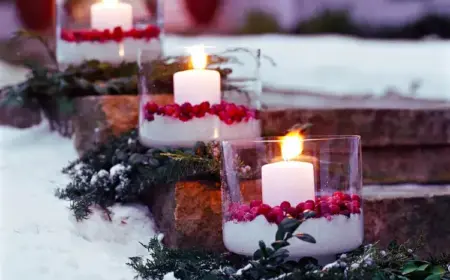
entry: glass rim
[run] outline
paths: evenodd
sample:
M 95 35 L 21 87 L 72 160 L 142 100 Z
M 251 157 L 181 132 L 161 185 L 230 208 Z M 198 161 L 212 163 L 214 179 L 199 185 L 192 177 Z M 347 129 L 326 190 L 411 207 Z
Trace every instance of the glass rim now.
M 361 135 L 315 135 L 311 138 L 303 138 L 301 142 L 311 142 L 332 141 L 340 140 L 345 141 L 361 141 Z M 245 139 L 223 140 L 221 141 L 223 145 L 232 144 L 230 145 L 237 144 L 260 143 L 282 143 L 284 135 L 282 136 L 260 137 L 259 138 Z

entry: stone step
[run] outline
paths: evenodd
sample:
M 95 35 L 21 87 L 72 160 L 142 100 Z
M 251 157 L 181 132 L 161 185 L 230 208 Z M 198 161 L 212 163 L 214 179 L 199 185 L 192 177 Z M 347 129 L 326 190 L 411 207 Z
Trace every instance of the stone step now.
M 364 201 L 365 239 L 366 243 L 380 242 L 381 246 L 386 246 L 392 241 L 405 242 L 409 240 L 418 240 L 422 235 L 425 239 L 426 243 L 419 253 L 424 256 L 428 254 L 450 253 L 450 244 L 448 240 L 450 233 L 450 186 L 426 186 L 406 185 L 404 186 L 365 186 L 363 192 Z M 186 248 L 199 247 L 209 250 L 220 251 L 224 250 L 221 231 L 222 220 L 221 215 L 221 194 L 220 190 L 212 188 L 210 184 L 202 182 L 181 182 L 173 186 L 161 186 L 142 199 L 148 205 L 158 227 L 165 235 L 164 241 L 167 246 L 179 248 Z M 244 196 L 251 197 L 258 193 L 258 187 L 247 187 L 243 188 Z
M 417 240 L 421 235 L 424 239 L 424 246 L 419 253 L 424 256 L 431 254 L 435 256 L 444 253 L 450 254 L 450 185 L 437 186 L 400 185 L 402 186 L 366 186 L 363 191 L 364 199 L 365 242 L 378 242 L 382 246 L 387 246 L 393 239 L 401 242 Z

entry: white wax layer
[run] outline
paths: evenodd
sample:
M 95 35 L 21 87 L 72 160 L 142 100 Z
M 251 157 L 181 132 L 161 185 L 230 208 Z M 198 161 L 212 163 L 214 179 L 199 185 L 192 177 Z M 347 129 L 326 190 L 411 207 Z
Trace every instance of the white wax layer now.
M 150 122 L 143 120 L 139 128 L 139 136 L 140 142 L 144 145 L 153 147 L 162 146 L 187 147 L 193 147 L 197 141 L 202 141 L 206 142 L 216 140 L 229 140 L 261 137 L 260 120 L 251 120 L 244 122 L 228 125 L 220 121 L 219 117 L 212 115 L 208 115 L 202 118 L 195 118 L 185 122 L 169 117 L 156 115 L 154 120 Z
M 91 28 L 101 30 L 108 29 L 112 29 L 119 26 L 124 30 L 130 30 L 133 26 L 133 12 L 131 4 L 117 2 L 117 3 L 101 3 L 96 3 L 91 6 Z
M 262 166 L 262 173 L 261 177 L 262 185 L 262 198 L 263 202 L 272 206 L 279 206 L 284 201 L 289 201 L 294 208 L 299 203 L 308 200 L 314 200 L 315 196 L 314 173 L 313 163 L 296 161 L 282 161 L 280 162 L 272 163 Z
M 214 70 L 198 69 L 182 71 L 175 73 L 173 77 L 174 83 L 174 101 L 178 104 L 182 104 L 189 101 L 192 104 L 199 104 L 207 100 L 211 104 L 218 104 L 221 100 L 221 78 L 219 72 Z
M 105 43 L 95 42 L 81 42 L 83 43 L 69 42 L 59 39 L 57 40 L 57 59 L 60 64 L 79 64 L 86 60 L 94 59 L 105 62 L 114 63 L 114 64 L 123 62 L 121 61 L 133 62 L 137 61 L 138 53 L 138 49 L 146 50 L 149 54 L 154 53 L 154 57 L 147 56 L 145 59 L 153 59 L 158 57 L 161 52 L 161 47 L 160 40 L 155 38 L 148 41 L 145 39 L 136 39 L 128 38 L 120 42 L 110 41 Z
M 289 240 L 290 246 L 287 247 L 291 257 L 299 258 L 309 256 L 325 256 L 342 253 L 356 249 L 362 244 L 364 235 L 363 226 L 363 214 L 351 214 L 350 219 L 342 215 L 333 216 L 331 222 L 325 218 L 309 219 L 302 223 L 295 233 L 308 233 L 316 239 L 317 244 L 308 243 L 300 240 L 295 237 Z M 272 243 L 275 239 L 275 235 L 278 228 L 276 224 L 272 224 L 268 223 L 265 217 L 261 215 L 251 222 L 245 222 L 239 223 L 232 221 L 224 223 L 223 228 L 223 237 L 226 248 L 230 251 L 238 254 L 250 256 L 259 248 L 258 245 L 259 240 L 263 240 L 268 245 Z

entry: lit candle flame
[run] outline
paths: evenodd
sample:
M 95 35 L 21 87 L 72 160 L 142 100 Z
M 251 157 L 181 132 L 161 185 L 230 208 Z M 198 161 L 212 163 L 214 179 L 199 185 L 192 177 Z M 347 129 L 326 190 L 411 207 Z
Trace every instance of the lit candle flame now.
M 189 53 L 190 51 L 192 65 L 194 69 L 202 69 L 206 68 L 207 62 L 207 54 L 205 53 L 205 49 L 203 45 L 197 45 L 199 46 L 194 46 L 189 48 Z
M 298 156 L 302 153 L 303 149 L 303 138 L 299 132 L 297 131 L 292 131 L 282 138 L 281 150 L 283 159 L 286 161 L 290 160 Z

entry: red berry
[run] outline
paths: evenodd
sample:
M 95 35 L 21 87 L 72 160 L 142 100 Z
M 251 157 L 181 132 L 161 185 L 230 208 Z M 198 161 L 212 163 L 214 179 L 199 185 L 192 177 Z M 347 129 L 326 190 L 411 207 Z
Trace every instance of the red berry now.
M 260 200 L 254 200 L 250 202 L 250 207 L 257 207 L 262 205 L 262 201 Z
M 361 212 L 360 208 L 353 207 L 355 208 L 352 209 L 352 213 L 356 214 L 360 214 Z
M 297 204 L 296 209 L 299 213 L 300 213 L 304 211 L 305 203 L 302 202 L 302 203 Z
M 331 214 L 333 214 L 334 215 L 339 213 L 340 211 L 340 207 L 338 205 L 334 204 L 330 204 L 330 206 L 329 206 Z
M 182 113 L 178 116 L 179 120 L 183 121 L 181 122 L 186 122 L 190 120 L 191 119 L 193 118 L 189 115 L 187 115 Z
M 269 223 L 275 223 L 277 219 L 277 213 L 276 213 L 272 211 L 270 212 L 266 215 L 266 219 L 267 219 Z
M 145 106 L 145 110 L 151 113 L 156 113 L 158 111 L 159 107 L 156 103 L 152 102 L 148 102 Z
M 310 200 L 309 200 L 307 201 L 306 201 L 304 206 L 304 210 L 313 210 L 315 209 L 315 205 L 314 201 Z
M 291 216 L 295 218 L 297 217 L 299 212 L 298 212 L 296 208 L 292 207 L 291 207 L 285 212 Z
M 332 211 L 331 210 L 328 204 L 324 202 L 322 202 L 319 204 L 320 212 L 323 214 L 321 215 L 328 214 Z
M 340 198 L 336 197 L 331 197 L 328 199 L 328 203 L 331 203 L 339 205 L 341 202 Z
M 105 29 L 102 33 L 102 38 L 106 41 L 110 40 L 112 39 L 112 35 L 109 29 Z
M 155 119 L 154 114 L 147 112 L 145 112 L 145 119 L 148 121 L 153 121 Z
M 224 119 L 226 120 L 222 120 L 226 123 L 224 124 L 230 125 L 234 123 L 233 119 L 229 118 Z
M 183 103 L 180 107 L 181 112 L 187 114 L 191 112 L 192 112 L 193 106 L 188 102 L 184 102 L 186 103 Z
M 343 195 L 343 193 L 339 191 L 337 191 L 333 193 L 333 197 L 339 197 L 337 198 L 342 199 Z
M 112 35 L 112 39 L 118 42 L 122 41 L 124 37 L 124 34 L 122 28 L 119 26 L 113 29 Z
M 210 107 L 210 103 L 206 101 L 204 102 L 203 102 L 198 106 L 200 106 L 200 110 L 203 112 L 205 112 L 205 113 L 209 111 Z
M 352 206 L 359 209 L 361 206 L 359 201 L 355 200 L 353 201 L 352 202 Z
M 284 211 L 286 211 L 290 209 L 291 208 L 291 204 L 287 201 L 284 201 L 280 204 L 280 208 Z
M 255 215 L 249 212 L 248 212 L 244 214 L 243 220 L 246 221 L 252 221 L 255 217 Z
M 168 116 L 172 116 L 174 114 L 175 110 L 175 108 L 171 105 L 167 105 L 163 107 L 164 115 Z
M 259 206 L 259 209 L 258 214 L 263 215 L 267 215 L 270 211 L 271 213 L 271 208 L 270 206 L 266 204 L 263 204 Z
M 361 198 L 357 195 L 356 194 L 352 194 L 351 197 L 351 199 L 355 201 L 355 200 L 359 202 L 361 202 Z
M 331 197 L 327 195 L 322 195 L 321 197 L 320 195 L 320 200 L 323 201 L 329 201 L 327 200 Z
M 245 205 L 242 205 L 239 207 L 239 211 L 248 212 L 249 212 L 251 208 L 250 207 L 250 206 L 243 204 Z
M 272 208 L 272 211 L 279 213 L 283 213 L 283 210 L 280 208 L 282 207 L 276 206 Z
M 238 211 L 237 213 L 236 211 L 235 218 L 235 219 L 239 221 L 243 221 L 244 219 L 244 217 L 246 213 L 242 211 Z
M 259 214 L 259 207 L 253 207 L 250 209 L 250 213 L 251 213 L 256 216 L 257 215 Z
M 342 200 L 347 201 L 351 201 L 351 196 L 348 194 L 343 194 L 342 199 Z

